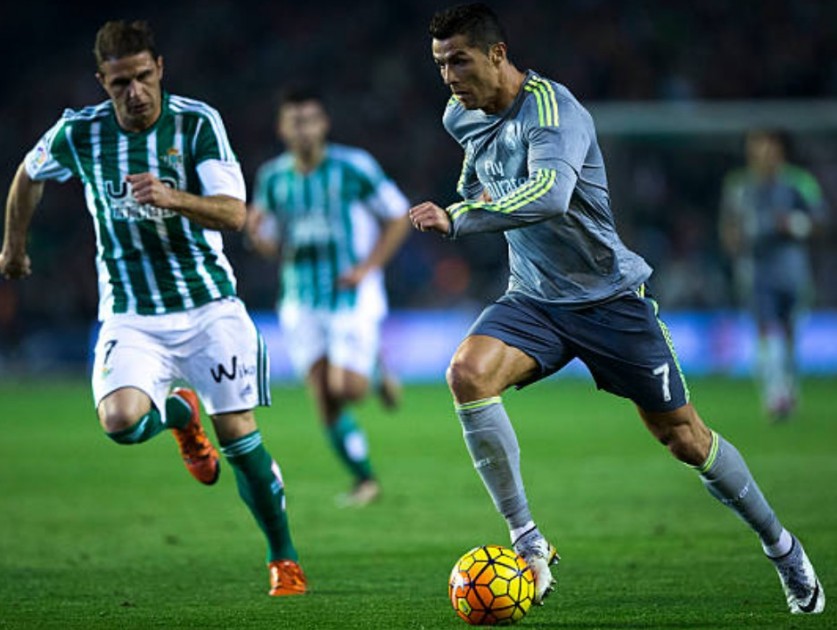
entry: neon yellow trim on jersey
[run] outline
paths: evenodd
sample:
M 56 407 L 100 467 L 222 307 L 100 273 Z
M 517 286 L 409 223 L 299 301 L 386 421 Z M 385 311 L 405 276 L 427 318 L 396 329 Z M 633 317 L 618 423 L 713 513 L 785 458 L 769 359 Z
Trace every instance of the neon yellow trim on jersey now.
M 457 186 L 456 188 L 457 192 L 464 192 L 464 188 L 466 177 L 468 170 L 468 160 L 466 155 L 463 159 L 460 176 L 457 182 Z
M 557 176 L 557 171 L 553 169 L 542 169 L 537 172 L 535 178 L 517 189 L 513 193 L 497 202 L 459 202 L 448 207 L 447 212 L 452 220 L 473 209 L 481 209 L 492 212 L 510 213 L 546 194 L 553 185 Z
M 652 303 L 656 320 L 668 347 L 671 352 L 674 363 L 684 388 L 685 401 L 689 402 L 690 398 L 690 393 L 686 379 L 681 367 L 671 334 L 666 324 L 658 317 L 659 309 L 658 303 L 652 298 L 643 298 L 648 300 Z M 644 283 L 643 285 L 643 294 L 644 292 Z
M 503 399 L 499 396 L 463 403 L 456 403 L 454 404 L 456 411 L 468 411 L 492 405 L 501 403 Z
M 559 120 L 557 101 L 554 89 L 550 83 L 533 77 L 523 88 L 535 96 L 538 112 L 538 119 L 540 127 L 547 126 L 558 126 Z
M 499 204 L 499 211 L 503 213 L 510 213 L 544 195 L 553 186 L 558 172 L 553 169 L 543 169 L 538 172 L 536 180 L 537 184 L 530 187 L 524 186 L 519 189 Z M 525 188 L 530 188 L 521 193 L 519 192 Z

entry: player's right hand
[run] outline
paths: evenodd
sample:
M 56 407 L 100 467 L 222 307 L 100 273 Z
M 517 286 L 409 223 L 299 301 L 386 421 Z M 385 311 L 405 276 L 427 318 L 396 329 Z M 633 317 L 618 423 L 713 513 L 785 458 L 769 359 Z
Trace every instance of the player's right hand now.
M 449 234 L 452 226 L 450 218 L 445 210 L 436 204 L 432 202 L 427 201 L 412 207 L 409 211 L 410 220 L 414 228 L 422 232 L 429 231 L 435 231 L 445 235 Z
M 5 250 L 0 253 L 0 275 L 7 279 L 19 279 L 28 277 L 31 273 L 31 262 L 29 256 L 24 252 L 19 255 L 11 255 Z

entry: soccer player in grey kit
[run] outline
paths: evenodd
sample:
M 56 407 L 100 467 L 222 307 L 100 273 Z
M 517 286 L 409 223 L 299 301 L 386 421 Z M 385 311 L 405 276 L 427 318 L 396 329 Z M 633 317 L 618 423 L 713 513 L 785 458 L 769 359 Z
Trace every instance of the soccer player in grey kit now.
M 443 208 L 428 200 L 409 210 L 414 228 L 456 238 L 479 232 L 503 232 L 509 247 L 510 279 L 506 293 L 483 311 L 452 358 L 446 375 L 472 460 L 499 512 L 507 521 L 513 546 L 532 568 L 536 578 L 535 602 L 540 603 L 556 584 L 550 566 L 559 560 L 554 547 L 544 538 L 530 513 L 521 477 L 518 441 L 500 396 L 510 386 L 522 387 L 558 371 L 576 356 L 586 364 L 599 388 L 633 400 L 647 428 L 677 459 L 694 468 L 711 494 L 731 509 L 753 529 L 778 572 L 792 613 L 820 613 L 826 597 L 800 541 L 781 525 L 736 448 L 705 425 L 689 401 L 689 393 L 669 335 L 644 284 L 653 272 L 643 259 L 623 245 L 616 232 L 609 199 L 605 169 L 591 116 L 565 87 L 530 70 L 521 72 L 507 57 L 506 37 L 495 14 L 484 4 L 459 5 L 436 13 L 430 24 L 433 57 L 444 82 L 453 93 L 444 112 L 443 125 L 464 149 L 464 162 L 457 188 L 464 201 Z

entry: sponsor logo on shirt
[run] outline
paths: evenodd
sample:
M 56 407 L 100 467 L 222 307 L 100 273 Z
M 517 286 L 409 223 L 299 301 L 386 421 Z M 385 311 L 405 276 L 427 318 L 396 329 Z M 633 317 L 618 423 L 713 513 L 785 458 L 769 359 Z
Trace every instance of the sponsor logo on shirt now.
M 109 181 L 104 185 L 112 219 L 116 221 L 127 221 L 160 220 L 176 216 L 175 212 L 169 209 L 160 208 L 149 204 L 142 204 L 136 201 L 131 193 L 131 185 L 124 181 L 117 183 Z M 160 178 L 165 185 L 176 188 L 176 183 L 166 178 Z

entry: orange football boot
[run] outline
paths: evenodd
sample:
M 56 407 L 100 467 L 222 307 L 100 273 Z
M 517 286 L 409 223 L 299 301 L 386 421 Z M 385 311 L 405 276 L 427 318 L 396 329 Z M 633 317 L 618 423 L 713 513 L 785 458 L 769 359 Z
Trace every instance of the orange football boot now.
M 200 482 L 206 485 L 212 485 L 217 481 L 220 473 L 220 462 L 218 453 L 204 431 L 200 419 L 200 411 L 197 395 L 193 390 L 185 388 L 175 388 L 170 395 L 177 397 L 188 405 L 191 410 L 191 418 L 186 427 L 182 429 L 173 428 L 172 432 L 178 444 L 185 466 L 192 476 Z
M 271 587 L 269 593 L 270 596 L 286 596 L 301 595 L 307 593 L 307 580 L 299 564 L 292 560 L 285 559 L 273 561 L 268 564 L 270 575 L 270 581 Z

